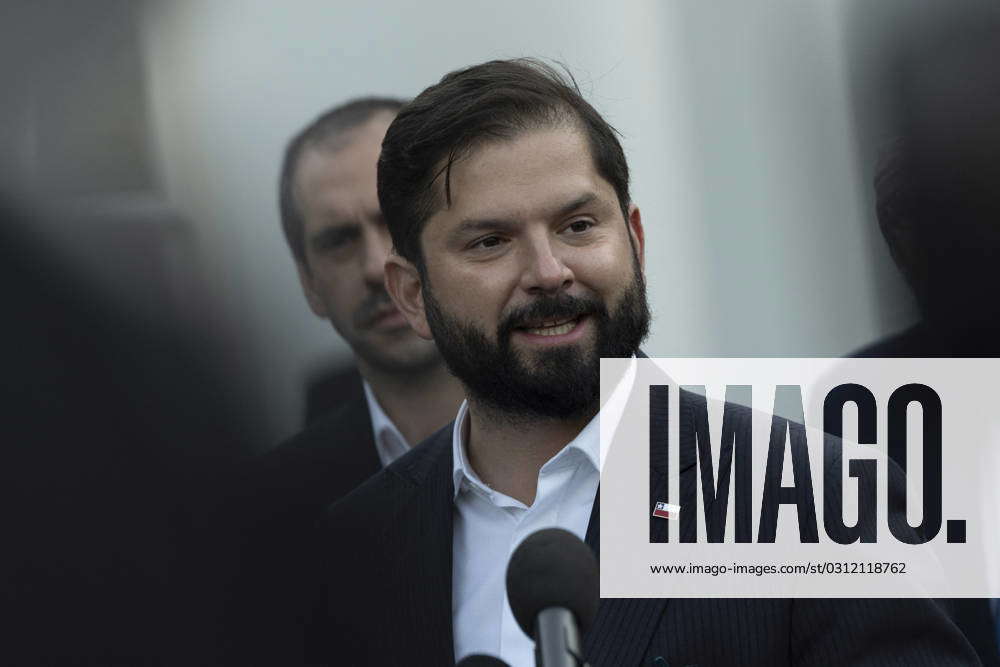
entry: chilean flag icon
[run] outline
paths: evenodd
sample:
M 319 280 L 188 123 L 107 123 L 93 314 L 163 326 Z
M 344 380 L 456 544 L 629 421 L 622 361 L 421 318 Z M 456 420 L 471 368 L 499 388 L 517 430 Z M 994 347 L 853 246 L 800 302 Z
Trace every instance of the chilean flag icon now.
M 680 506 L 660 501 L 656 503 L 652 515 L 654 517 L 676 520 L 678 517 Z

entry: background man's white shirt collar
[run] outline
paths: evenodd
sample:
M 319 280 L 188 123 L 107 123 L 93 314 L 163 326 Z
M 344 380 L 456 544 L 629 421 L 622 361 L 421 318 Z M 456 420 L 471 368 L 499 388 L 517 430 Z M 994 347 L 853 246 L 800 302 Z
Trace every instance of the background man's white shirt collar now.
M 372 425 L 376 450 L 383 467 L 388 465 L 408 451 L 410 447 L 406 440 L 396 426 L 383 411 L 368 382 L 364 379 L 362 383 Z

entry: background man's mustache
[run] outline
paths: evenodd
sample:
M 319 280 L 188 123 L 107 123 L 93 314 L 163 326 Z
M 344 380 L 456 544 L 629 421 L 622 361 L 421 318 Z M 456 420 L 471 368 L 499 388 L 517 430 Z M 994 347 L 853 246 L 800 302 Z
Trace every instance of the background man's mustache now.
M 356 310 L 353 317 L 353 323 L 356 328 L 367 328 L 373 325 L 375 321 L 386 309 L 392 305 L 391 300 L 387 292 L 383 288 L 370 290 L 365 299 Z

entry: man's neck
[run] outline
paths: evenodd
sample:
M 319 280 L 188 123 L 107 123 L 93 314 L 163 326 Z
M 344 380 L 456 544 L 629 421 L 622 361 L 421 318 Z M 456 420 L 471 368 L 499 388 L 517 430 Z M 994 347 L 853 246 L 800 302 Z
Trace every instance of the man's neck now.
M 418 373 L 406 374 L 391 374 L 378 371 L 359 359 L 359 370 L 362 376 L 369 384 L 381 408 L 411 446 L 418 444 L 446 424 L 453 420 L 464 397 L 463 387 L 446 369 L 442 362 Z
M 531 506 L 536 496 L 538 475 L 542 466 L 577 436 L 594 416 L 596 410 L 571 420 L 547 419 L 525 419 L 522 414 L 515 417 L 496 412 L 492 407 L 470 398 L 468 428 L 466 437 L 468 462 L 480 479 L 491 488 Z

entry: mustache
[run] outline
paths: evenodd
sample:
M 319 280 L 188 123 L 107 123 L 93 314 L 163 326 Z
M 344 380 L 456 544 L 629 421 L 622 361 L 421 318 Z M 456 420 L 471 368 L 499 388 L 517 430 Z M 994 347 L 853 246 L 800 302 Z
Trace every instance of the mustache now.
M 354 312 L 353 317 L 353 323 L 356 328 L 363 329 L 371 327 L 378 317 L 382 315 L 389 305 L 391 308 L 393 305 L 387 291 L 383 288 L 376 288 L 370 290 L 363 301 Z
M 506 314 L 498 326 L 498 340 L 506 340 L 515 329 L 522 328 L 546 320 L 554 320 L 575 319 L 584 315 L 606 313 L 606 308 L 602 300 L 592 297 L 579 297 L 563 294 L 562 295 L 541 297 L 530 303 L 515 308 Z

